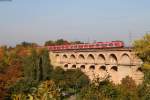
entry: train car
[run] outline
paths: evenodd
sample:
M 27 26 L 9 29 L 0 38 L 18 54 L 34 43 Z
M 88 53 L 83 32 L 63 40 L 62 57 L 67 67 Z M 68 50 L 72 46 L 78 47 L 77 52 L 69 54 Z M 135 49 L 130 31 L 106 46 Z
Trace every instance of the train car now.
M 47 47 L 50 51 L 54 51 L 65 50 L 69 50 L 84 49 L 98 49 L 113 48 L 119 48 L 124 47 L 124 43 L 121 41 L 113 41 L 111 42 L 99 42 L 93 43 L 89 44 L 91 43 L 85 44 L 70 44 L 62 45 L 48 46 Z

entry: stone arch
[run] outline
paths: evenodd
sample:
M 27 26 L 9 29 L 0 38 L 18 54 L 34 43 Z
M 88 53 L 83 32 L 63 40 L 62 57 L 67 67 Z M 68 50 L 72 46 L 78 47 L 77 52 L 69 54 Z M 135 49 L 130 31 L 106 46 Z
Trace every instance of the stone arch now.
M 142 68 L 140 67 L 138 67 L 136 71 L 138 72 L 142 72 Z
M 105 56 L 103 54 L 99 54 L 97 58 L 98 63 L 103 64 L 105 63 Z
M 89 70 L 95 70 L 95 66 L 93 65 L 92 64 L 89 68 Z
M 87 62 L 90 63 L 95 63 L 95 60 L 94 55 L 90 54 L 87 56 Z
M 126 65 L 130 65 L 131 64 L 131 60 L 129 55 L 127 53 L 123 53 L 125 54 L 122 54 L 120 60 L 120 64 Z
M 99 69 L 98 73 L 99 77 L 103 79 L 104 77 L 104 80 L 107 76 L 108 78 L 108 75 L 107 70 L 105 65 L 103 65 L 99 67 Z
M 67 58 L 69 57 L 65 54 L 61 57 L 63 58 Z
M 110 64 L 115 65 L 119 64 L 118 63 L 118 62 L 117 58 L 115 54 L 110 54 L 109 59 Z
M 70 59 L 70 63 L 75 63 L 76 62 L 76 58 L 74 54 L 71 54 L 69 61 Z
M 119 83 L 120 80 L 119 79 L 120 77 L 118 73 L 118 67 L 116 66 L 112 66 L 109 73 L 111 77 L 110 78 L 111 81 L 114 81 L 112 82 L 116 84 Z
M 68 69 L 68 64 L 65 64 L 64 67 L 66 69 Z
M 83 54 L 79 54 L 78 59 L 79 64 L 80 63 L 84 63 L 85 61 L 85 56 Z
M 117 72 L 118 71 L 118 67 L 116 66 L 112 66 L 110 70 L 114 72 Z
M 100 66 L 99 70 L 104 71 L 106 70 L 106 66 Z
M 85 69 L 85 65 L 82 65 L 81 64 L 80 69 L 84 70 L 82 69 Z
M 61 62 L 60 61 L 60 55 L 58 54 L 56 54 L 55 57 L 57 63 Z
M 62 57 L 62 61 L 65 62 L 67 62 L 68 57 L 65 53 Z
M 76 65 L 72 65 L 72 68 L 75 69 L 76 69 Z

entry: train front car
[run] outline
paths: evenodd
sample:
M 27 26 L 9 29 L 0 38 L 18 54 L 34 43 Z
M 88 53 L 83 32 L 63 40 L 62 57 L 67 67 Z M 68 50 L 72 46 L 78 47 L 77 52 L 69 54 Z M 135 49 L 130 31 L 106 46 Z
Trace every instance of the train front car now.
M 113 45 L 113 47 L 120 48 L 124 47 L 124 42 L 122 41 L 112 41 Z

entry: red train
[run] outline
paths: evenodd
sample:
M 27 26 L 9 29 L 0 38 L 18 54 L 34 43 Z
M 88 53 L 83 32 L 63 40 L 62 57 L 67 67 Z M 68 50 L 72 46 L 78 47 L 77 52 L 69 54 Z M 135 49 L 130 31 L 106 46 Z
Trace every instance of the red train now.
M 47 46 L 50 51 L 56 51 L 65 50 L 69 50 L 84 49 L 97 49 L 112 48 L 119 48 L 124 47 L 124 43 L 121 41 L 113 41 L 111 42 L 99 42 L 93 43 L 89 44 L 91 43 L 79 44 L 73 44 L 59 45 L 51 46 Z

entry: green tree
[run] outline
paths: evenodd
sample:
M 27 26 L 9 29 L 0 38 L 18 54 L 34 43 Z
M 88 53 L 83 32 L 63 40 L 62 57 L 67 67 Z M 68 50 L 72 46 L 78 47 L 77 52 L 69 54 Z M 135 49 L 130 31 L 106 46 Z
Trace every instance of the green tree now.
M 132 77 L 127 76 L 121 80 L 121 84 L 117 86 L 116 86 L 119 91 L 120 95 L 119 94 L 119 99 L 124 100 L 140 100 L 140 98 L 138 96 L 137 87 L 135 82 L 132 78 Z
M 48 41 L 46 41 L 44 45 L 46 46 L 55 45 L 54 41 L 50 40 Z
M 140 39 L 135 41 L 133 45 L 134 47 L 135 53 L 136 51 L 137 56 L 141 58 L 143 62 L 144 63 L 142 67 L 143 69 L 144 75 L 144 79 L 143 84 L 140 85 L 139 88 L 138 94 L 141 99 L 142 100 L 149 100 L 150 98 L 150 34 L 146 34 L 143 38 Z
M 55 41 L 56 46 L 57 45 L 61 45 L 68 44 L 70 43 L 66 40 L 63 39 L 59 39 Z
M 28 47 L 36 47 L 38 45 L 36 43 L 32 43 L 24 41 L 25 42 L 23 42 L 20 44 L 16 45 L 16 47 L 21 47 L 19 46 Z
M 133 45 L 135 53 L 136 51 L 137 56 L 141 58 L 144 63 L 145 64 L 147 65 L 145 66 L 150 68 L 150 34 L 146 34 L 143 38 L 135 41 L 134 41 Z
M 29 56 L 22 58 L 23 66 L 22 71 L 23 69 L 23 76 L 21 80 L 19 81 L 14 85 L 10 88 L 12 92 L 21 92 L 19 93 L 29 92 L 31 87 L 36 87 L 40 82 L 45 80 L 50 79 L 50 75 L 53 69 L 51 65 L 50 66 L 49 54 L 48 56 L 48 51 L 44 49 L 37 51 L 34 49 L 33 49 L 30 56 Z
M 55 41 L 50 40 L 45 42 L 45 46 L 54 45 L 61 45 L 68 44 L 70 43 L 66 40 L 62 39 L 59 39 Z
M 31 55 L 27 57 L 25 57 L 23 61 L 24 61 L 23 69 L 24 71 L 24 76 L 26 79 L 39 81 L 48 79 L 49 77 L 50 79 L 50 74 L 52 70 L 52 66 L 50 65 L 49 54 L 48 56 L 48 51 L 44 49 L 45 50 L 41 50 L 38 54 L 37 51 L 33 49 Z
M 83 44 L 83 42 L 79 41 L 72 41 L 71 44 Z
M 82 88 L 80 94 L 79 93 L 79 98 L 81 98 L 81 100 L 122 100 L 119 98 L 120 94 L 119 90 L 111 83 L 106 79 L 106 80 L 101 81 L 99 80 L 98 82 L 98 80 L 89 85 Z

